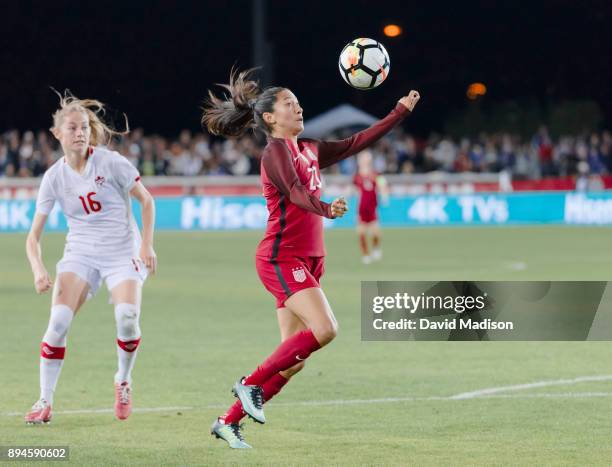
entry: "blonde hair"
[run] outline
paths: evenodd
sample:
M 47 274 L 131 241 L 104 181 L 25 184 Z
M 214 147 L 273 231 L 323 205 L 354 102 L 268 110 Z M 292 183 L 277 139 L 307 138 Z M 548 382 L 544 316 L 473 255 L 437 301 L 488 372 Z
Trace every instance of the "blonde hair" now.
M 127 116 L 124 114 L 126 130 L 122 131 L 115 130 L 103 121 L 101 117 L 105 114 L 105 108 L 103 103 L 94 99 L 80 99 L 71 94 L 70 90 L 65 90 L 63 95 L 56 90 L 52 88 L 55 93 L 60 97 L 60 108 L 53 113 L 53 125 L 50 130 L 57 130 L 61 125 L 64 117 L 67 113 L 74 112 L 79 112 L 83 113 L 87 116 L 91 130 L 90 143 L 92 146 L 105 145 L 109 144 L 113 136 L 122 136 L 129 133 L 129 126 Z

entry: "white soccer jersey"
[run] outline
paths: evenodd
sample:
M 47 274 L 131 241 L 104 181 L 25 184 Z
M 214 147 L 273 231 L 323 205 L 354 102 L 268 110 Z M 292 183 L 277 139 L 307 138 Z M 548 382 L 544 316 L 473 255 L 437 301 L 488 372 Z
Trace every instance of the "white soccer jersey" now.
M 71 168 L 63 156 L 45 172 L 38 192 L 36 212 L 48 215 L 54 206 L 55 201 L 58 201 L 67 220 L 69 232 L 66 238 L 65 253 L 89 256 L 120 256 L 137 257 L 141 241 L 138 227 L 132 215 L 129 192 L 140 178 L 137 170 L 127 159 L 116 152 L 100 147 L 94 147 L 89 153 L 84 173 L 80 174 Z

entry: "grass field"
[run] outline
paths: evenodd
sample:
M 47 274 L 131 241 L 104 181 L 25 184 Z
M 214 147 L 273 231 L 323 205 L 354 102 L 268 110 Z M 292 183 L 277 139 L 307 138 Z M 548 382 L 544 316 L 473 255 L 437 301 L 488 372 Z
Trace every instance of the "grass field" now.
M 146 283 L 142 319 L 143 341 L 134 373 L 134 403 L 137 410 L 126 423 L 115 420 L 112 412 L 115 357 L 113 312 L 104 289 L 82 309 L 69 334 L 66 360 L 56 395 L 54 421 L 48 426 L 25 426 L 21 417 L 38 396 L 38 345 L 47 323 L 50 296 L 36 296 L 24 252 L 24 235 L 0 235 L 0 445 L 70 445 L 71 463 L 81 465 L 442 465 L 541 464 L 609 465 L 612 460 L 611 415 L 612 411 L 612 347 L 609 343 L 515 342 L 360 342 L 360 280 L 509 280 L 513 279 L 612 280 L 612 229 L 595 228 L 527 227 L 386 230 L 384 261 L 364 267 L 359 260 L 353 231 L 332 231 L 327 234 L 328 257 L 323 286 L 341 326 L 338 338 L 327 348 L 313 355 L 304 369 L 266 409 L 267 425 L 261 426 L 246 421 L 245 435 L 254 450 L 234 451 L 208 434 L 211 422 L 233 401 L 229 389 L 237 377 L 247 373 L 277 346 L 278 336 L 273 300 L 258 282 L 252 257 L 261 233 L 159 233 L 156 240 L 160 273 Z M 63 235 L 45 235 L 43 242 L 46 264 L 51 272 L 61 253 Z M 545 381 L 553 383 L 521 389 L 511 388 L 464 399 L 451 398 L 461 393 Z

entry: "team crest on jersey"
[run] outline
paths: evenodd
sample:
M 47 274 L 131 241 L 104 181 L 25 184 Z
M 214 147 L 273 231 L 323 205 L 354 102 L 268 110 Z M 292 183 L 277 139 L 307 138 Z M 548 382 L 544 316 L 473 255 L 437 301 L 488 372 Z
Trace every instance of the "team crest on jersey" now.
M 100 187 L 105 183 L 105 179 L 104 177 L 99 175 L 95 179 L 95 183 Z
M 292 270 L 293 276 L 296 281 L 301 283 L 305 281 L 306 279 L 306 274 L 303 268 L 301 267 L 297 267 L 299 268 L 293 268 Z

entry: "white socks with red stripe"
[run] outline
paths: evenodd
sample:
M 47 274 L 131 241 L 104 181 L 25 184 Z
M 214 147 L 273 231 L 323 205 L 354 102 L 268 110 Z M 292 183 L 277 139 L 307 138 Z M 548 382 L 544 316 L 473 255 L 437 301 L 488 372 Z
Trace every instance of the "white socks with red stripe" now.
M 63 364 L 66 344 L 66 337 L 70 326 L 74 316 L 73 310 L 65 305 L 55 305 L 51 309 L 49 325 L 41 343 L 40 374 L 40 386 L 41 390 L 40 397 L 52 405 L 54 393 L 61 370 Z
M 41 343 L 40 372 L 40 386 L 41 390 L 40 397 L 52 405 L 54 393 L 64 360 L 67 334 L 74 316 L 73 310 L 65 305 L 56 305 L 51 308 L 49 325 Z M 117 329 L 117 338 L 118 370 L 115 376 L 115 382 L 120 383 L 127 381 L 131 383 L 131 372 L 134 365 L 138 347 L 140 342 L 141 332 L 139 326 L 139 319 L 140 309 L 134 304 L 122 303 L 115 306 L 115 314 Z
M 117 330 L 117 338 L 118 370 L 115 376 L 115 383 L 121 384 L 126 381 L 131 384 L 131 372 L 134 365 L 141 336 L 139 321 L 140 310 L 137 305 L 126 303 L 120 303 L 115 306 L 115 315 Z

